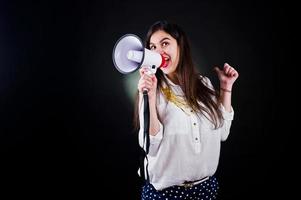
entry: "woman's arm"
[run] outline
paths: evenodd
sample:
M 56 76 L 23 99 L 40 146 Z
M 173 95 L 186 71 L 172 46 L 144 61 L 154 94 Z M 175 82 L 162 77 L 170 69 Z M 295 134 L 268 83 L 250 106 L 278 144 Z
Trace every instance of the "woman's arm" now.
M 149 95 L 148 97 L 149 99 L 149 109 L 150 113 L 149 120 L 150 118 L 149 125 L 149 134 L 155 136 L 160 130 L 160 124 L 157 113 L 156 104 L 156 95 L 154 96 Z M 143 99 L 143 95 L 140 91 L 139 94 L 139 110 L 143 109 L 141 108 Z
M 157 88 L 157 79 L 155 75 L 149 75 L 147 70 L 149 69 L 143 67 L 139 70 L 140 74 L 140 79 L 138 83 L 139 97 L 139 110 L 141 110 L 141 108 L 143 100 L 143 91 L 146 89 L 148 92 L 149 106 L 150 116 L 149 126 L 150 124 L 149 134 L 154 136 L 159 132 L 160 128 L 160 123 L 157 114 L 156 104 Z
M 232 87 L 239 75 L 237 71 L 232 67 L 229 64 L 225 63 L 223 68 L 222 70 L 217 67 L 214 68 L 214 69 L 217 73 L 218 77 L 220 81 L 220 99 L 219 99 L 222 104 L 227 112 L 231 112 L 231 101 Z

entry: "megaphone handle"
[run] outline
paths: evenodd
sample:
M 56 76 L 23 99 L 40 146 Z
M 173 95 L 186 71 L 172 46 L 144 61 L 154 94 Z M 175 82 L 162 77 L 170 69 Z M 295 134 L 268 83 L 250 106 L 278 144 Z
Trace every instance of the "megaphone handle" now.
M 156 72 L 156 67 L 154 64 L 153 66 L 147 67 L 147 69 L 146 73 L 149 75 L 154 75 Z M 144 88 L 143 90 L 143 94 L 145 91 L 147 94 L 148 90 L 149 89 Z

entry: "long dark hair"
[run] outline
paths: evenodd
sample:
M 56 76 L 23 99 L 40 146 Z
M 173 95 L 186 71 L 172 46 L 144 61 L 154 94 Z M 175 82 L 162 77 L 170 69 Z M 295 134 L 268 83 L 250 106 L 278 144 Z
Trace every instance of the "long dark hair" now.
M 158 21 L 151 26 L 148 31 L 145 41 L 145 47 L 148 48 L 150 47 L 150 39 L 153 34 L 158 31 L 161 30 L 171 35 L 177 42 L 178 46 L 180 50 L 179 62 L 176 71 L 176 77 L 178 81 L 179 85 L 183 91 L 186 100 L 188 104 L 195 112 L 199 112 L 203 114 L 207 114 L 209 116 L 209 120 L 214 124 L 215 128 L 218 128 L 222 123 L 222 114 L 219 108 L 219 104 L 218 99 L 219 94 L 212 89 L 206 86 L 202 76 L 197 72 L 196 68 L 193 63 L 190 48 L 189 42 L 186 35 L 182 29 L 176 24 L 169 23 L 166 21 Z M 166 79 L 161 70 L 157 70 L 156 75 L 158 82 L 157 91 L 161 91 L 163 87 L 164 83 L 165 83 L 167 87 L 171 87 Z M 139 103 L 139 94 L 137 93 L 135 105 L 134 120 L 134 126 L 137 130 L 139 127 L 139 115 L 138 111 Z

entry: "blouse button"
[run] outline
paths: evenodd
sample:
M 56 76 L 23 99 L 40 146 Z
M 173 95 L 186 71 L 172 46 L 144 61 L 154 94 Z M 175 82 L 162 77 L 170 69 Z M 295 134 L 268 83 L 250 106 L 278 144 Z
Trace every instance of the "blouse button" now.
M 193 123 L 194 127 L 196 124 L 197 123 Z

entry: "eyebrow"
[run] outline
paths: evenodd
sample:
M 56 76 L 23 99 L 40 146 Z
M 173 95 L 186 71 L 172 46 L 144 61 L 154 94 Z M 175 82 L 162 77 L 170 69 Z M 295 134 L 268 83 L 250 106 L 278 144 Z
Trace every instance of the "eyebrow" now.
M 162 39 L 161 39 L 159 43 L 160 43 L 167 39 L 168 40 L 172 40 L 170 38 L 166 37 Z M 154 45 L 155 44 L 150 42 L 150 45 Z

